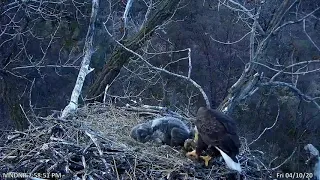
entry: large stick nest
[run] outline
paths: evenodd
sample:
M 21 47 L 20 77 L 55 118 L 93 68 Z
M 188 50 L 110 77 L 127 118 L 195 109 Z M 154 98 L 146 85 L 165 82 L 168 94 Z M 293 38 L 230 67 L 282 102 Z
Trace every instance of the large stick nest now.
M 227 169 L 224 162 L 217 160 L 213 161 L 211 166 L 205 168 L 202 162 L 195 162 L 185 157 L 185 151 L 168 146 L 149 143 L 138 143 L 129 136 L 131 128 L 135 125 L 147 120 L 146 115 L 153 118 L 162 116 L 160 111 L 155 111 L 124 108 L 96 104 L 80 108 L 77 115 L 71 118 L 64 120 L 52 117 L 41 118 L 43 122 L 38 126 L 30 126 L 29 130 L 22 131 L 14 131 L 6 134 L 6 141 L 1 145 L 0 154 L 0 173 L 14 172 L 25 173 L 37 173 L 32 176 L 50 179 L 108 179 L 112 180 L 121 179 L 231 179 L 236 173 Z M 240 157 L 240 161 L 244 171 L 243 176 L 247 179 L 269 179 L 271 171 L 249 149 L 244 138 L 241 138 L 242 142 Z

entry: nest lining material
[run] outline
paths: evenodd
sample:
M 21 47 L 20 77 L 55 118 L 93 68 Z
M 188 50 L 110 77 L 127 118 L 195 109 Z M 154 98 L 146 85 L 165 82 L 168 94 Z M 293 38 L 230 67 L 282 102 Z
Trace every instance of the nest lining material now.
M 44 121 L 38 126 L 30 126 L 29 129 L 22 132 L 18 131 L 11 132 L 6 135 L 7 139 L 0 148 L 0 173 L 16 172 L 33 173 L 61 173 L 62 177 L 49 177 L 53 179 L 108 179 L 112 180 L 119 179 L 207 179 L 223 179 L 235 174 L 226 168 L 223 162 L 215 161 L 213 166 L 209 168 L 205 168 L 201 162 L 195 162 L 185 157 L 185 152 L 165 145 L 154 144 L 149 142 L 143 144 L 133 140 L 130 136 L 130 132 L 132 127 L 147 120 L 141 117 L 141 112 L 135 112 L 129 111 L 125 108 L 117 108 L 113 106 L 106 106 L 99 104 L 84 107 L 79 110 L 76 116 L 66 120 L 62 120 L 52 117 L 40 118 Z M 241 149 L 240 157 L 247 179 L 260 179 L 264 177 L 269 177 L 270 172 L 259 159 L 250 153 L 248 147 L 243 145 Z M 154 113 L 154 117 L 160 117 L 160 114 Z

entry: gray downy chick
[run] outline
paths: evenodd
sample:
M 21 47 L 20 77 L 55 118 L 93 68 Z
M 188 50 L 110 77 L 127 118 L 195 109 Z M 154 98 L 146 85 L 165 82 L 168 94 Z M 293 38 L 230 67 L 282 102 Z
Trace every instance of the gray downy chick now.
M 159 118 L 152 120 L 151 120 L 145 123 L 139 124 L 132 128 L 131 133 L 131 137 L 136 140 L 140 142 L 144 143 L 148 141 L 152 141 L 157 142 L 157 143 L 162 142 L 162 144 L 166 144 L 172 146 L 183 146 L 184 143 L 186 139 L 191 138 L 193 133 L 189 130 L 188 126 L 179 119 L 171 117 L 161 117 L 163 118 Z

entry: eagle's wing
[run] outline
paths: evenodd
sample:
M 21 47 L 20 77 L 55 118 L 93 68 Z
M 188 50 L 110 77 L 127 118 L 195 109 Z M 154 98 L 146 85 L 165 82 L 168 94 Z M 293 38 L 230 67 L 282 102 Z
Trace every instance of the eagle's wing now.
M 226 132 L 224 125 L 220 122 L 213 116 L 199 116 L 201 117 L 197 117 L 196 125 L 199 133 L 201 136 L 204 142 L 209 145 L 218 145 L 222 137 Z
M 233 119 L 229 116 L 221 112 L 216 110 L 211 109 L 209 110 L 211 117 L 215 117 L 217 121 L 219 121 L 224 127 L 227 133 L 230 134 L 236 135 L 237 133 L 237 129 L 236 124 Z

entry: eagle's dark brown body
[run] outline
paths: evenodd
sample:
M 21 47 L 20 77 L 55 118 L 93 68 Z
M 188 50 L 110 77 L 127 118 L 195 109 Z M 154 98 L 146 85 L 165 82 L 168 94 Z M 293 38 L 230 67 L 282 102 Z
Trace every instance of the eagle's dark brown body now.
M 237 128 L 235 123 L 233 119 L 227 115 L 223 113 L 216 110 L 210 109 L 204 107 L 200 107 L 197 113 L 196 123 L 195 123 L 198 130 L 198 140 L 196 150 L 196 152 L 199 156 L 203 150 L 208 150 L 211 156 L 220 156 L 220 153 L 214 146 L 218 147 L 220 149 L 233 159 L 233 161 L 238 162 L 236 156 L 239 152 L 240 144 L 239 137 L 237 134 Z

